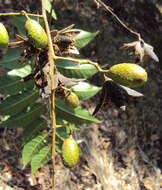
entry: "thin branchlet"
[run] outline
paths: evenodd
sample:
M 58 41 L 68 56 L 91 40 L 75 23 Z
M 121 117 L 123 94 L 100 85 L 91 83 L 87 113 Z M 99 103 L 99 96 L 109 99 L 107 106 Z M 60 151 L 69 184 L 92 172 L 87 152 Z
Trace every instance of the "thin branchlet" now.
M 115 17 L 116 20 L 128 31 L 133 34 L 137 36 L 138 40 L 141 40 L 141 36 L 140 33 L 134 31 L 130 28 L 122 21 L 121 20 L 113 11 L 113 9 L 109 6 L 108 6 L 100 0 L 94 0 L 94 1 L 97 5 L 98 7 L 101 6 L 105 8 L 105 10 L 106 10 L 111 13 L 112 16 Z

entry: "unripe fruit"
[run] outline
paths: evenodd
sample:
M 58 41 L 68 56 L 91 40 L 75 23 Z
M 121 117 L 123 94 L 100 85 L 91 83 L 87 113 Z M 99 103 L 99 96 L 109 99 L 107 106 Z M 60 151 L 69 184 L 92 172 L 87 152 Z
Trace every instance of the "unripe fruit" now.
M 76 109 L 74 108 L 78 107 L 79 103 L 80 104 L 78 96 L 73 92 L 69 92 L 71 93 L 67 92 L 67 94 L 65 96 L 65 104 L 71 109 Z
M 48 42 L 46 33 L 44 29 L 42 27 L 37 21 L 30 19 L 28 19 L 25 24 L 25 27 L 27 36 L 31 42 L 34 47 L 38 48 L 42 48 L 46 47 Z
M 78 161 L 79 157 L 79 148 L 77 142 L 75 140 L 71 135 L 70 137 L 64 140 L 62 147 L 62 157 L 65 165 L 69 167 L 72 167 L 76 165 Z
M 5 27 L 1 22 L 0 24 L 0 48 L 6 48 L 8 46 L 9 38 L 8 33 Z
M 120 84 L 129 87 L 139 87 L 143 85 L 147 80 L 147 72 L 140 66 L 136 64 L 128 63 L 123 63 L 112 66 L 109 70 L 108 75 L 109 75 L 111 79 Z

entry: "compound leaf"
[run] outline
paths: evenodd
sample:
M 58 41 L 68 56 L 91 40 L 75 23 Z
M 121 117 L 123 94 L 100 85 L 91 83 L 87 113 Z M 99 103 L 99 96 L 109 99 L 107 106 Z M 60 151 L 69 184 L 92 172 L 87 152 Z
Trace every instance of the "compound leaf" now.
M 45 7 L 49 14 L 51 13 L 51 10 L 52 6 L 50 0 L 45 0 Z M 52 16 L 56 21 L 57 19 L 57 17 L 55 12 L 53 8 L 52 11 Z
M 22 48 L 16 48 L 12 49 L 8 49 L 7 53 L 4 55 L 2 59 L 0 59 L 0 65 L 9 69 L 21 68 L 23 66 L 18 65 L 18 59 L 21 52 Z
M 86 100 L 90 98 L 100 91 L 101 89 L 101 87 L 98 87 L 90 84 L 86 82 L 79 82 L 78 84 L 72 87 L 72 91 L 76 93 L 76 94 L 79 98 L 81 100 Z
M 17 128 L 25 127 L 31 123 L 39 117 L 40 117 L 40 115 L 45 113 L 46 111 L 46 105 L 44 104 L 37 104 L 37 103 L 32 106 L 33 107 L 28 107 L 28 109 L 21 113 L 19 113 L 13 116 L 9 117 L 10 118 L 4 121 L 0 122 L 0 127 Z
M 81 30 L 80 29 L 80 33 L 79 34 L 75 36 L 75 45 L 77 49 L 80 49 L 86 46 L 89 42 L 93 40 L 99 32 L 100 31 L 93 32 L 93 33 Z
M 41 131 L 45 129 L 46 129 L 47 125 L 47 121 L 46 120 L 42 118 L 39 118 L 32 123 L 25 127 L 24 131 L 23 129 L 22 139 L 24 144 L 26 143 L 34 137 Z
M 0 105 L 0 114 L 3 115 L 14 115 L 20 112 L 28 105 L 34 102 L 35 102 L 35 101 L 39 96 L 39 95 L 38 91 L 36 91 L 30 90 L 32 91 L 27 91 L 22 94 L 18 94 L 18 95 L 11 96 L 7 98 L 3 101 L 2 102 Z
M 90 114 L 86 109 L 84 109 L 80 106 L 79 106 L 75 109 L 73 110 L 68 108 L 62 100 L 57 99 L 56 104 L 56 115 L 61 118 L 62 117 L 68 121 L 72 123 L 79 124 L 92 123 L 92 122 L 96 123 L 100 123 L 102 122 L 98 120 L 92 116 Z
M 27 89 L 32 89 L 34 86 L 34 80 L 29 80 L 25 82 L 21 81 L 21 78 L 19 77 L 5 75 L 5 76 L 0 77 L 0 93 L 6 96 L 7 95 L 15 95 L 21 92 L 26 90 Z
M 32 70 L 31 66 L 30 65 L 26 65 L 20 68 L 14 69 L 8 72 L 8 75 L 11 76 L 17 76 L 23 78 L 30 74 L 31 74 Z
M 72 78 L 88 78 L 92 76 L 96 73 L 98 72 L 98 71 L 95 66 L 88 64 L 82 64 L 78 65 L 78 63 L 72 62 L 71 61 L 57 60 L 55 63 L 57 68 L 61 74 L 62 74 L 67 77 Z
M 51 146 L 46 146 L 42 148 L 39 152 L 40 153 L 38 153 L 32 158 L 31 165 L 32 177 L 36 171 L 41 167 L 45 165 L 51 158 L 52 150 Z
M 47 138 L 49 134 L 47 133 L 43 133 L 38 135 L 30 141 L 25 144 L 23 148 L 22 154 L 23 164 L 23 168 L 25 168 L 28 163 L 32 160 L 33 156 L 37 154 L 40 150 L 42 148 L 47 144 Z

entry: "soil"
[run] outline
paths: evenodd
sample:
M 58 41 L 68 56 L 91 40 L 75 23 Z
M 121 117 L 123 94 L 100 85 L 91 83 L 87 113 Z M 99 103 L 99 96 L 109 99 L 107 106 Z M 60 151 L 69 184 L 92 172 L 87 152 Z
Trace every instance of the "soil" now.
M 113 105 L 108 109 L 106 108 L 99 111 L 95 117 L 103 121 L 100 125 L 93 124 L 85 126 L 79 126 L 80 130 L 75 135 L 76 139 L 83 141 L 80 145 L 82 153 L 79 163 L 75 168 L 70 169 L 64 167 L 59 154 L 56 155 L 56 188 L 62 190 L 129 190 L 158 190 L 162 189 L 162 176 L 161 172 L 162 168 L 162 115 L 161 117 L 162 109 L 162 64 L 162 7 L 161 1 L 133 0 L 118 0 L 108 1 L 103 1 L 112 8 L 122 21 L 133 30 L 139 32 L 144 40 L 153 46 L 156 54 L 159 58 L 159 63 L 150 60 L 140 65 L 148 71 L 148 82 L 142 87 L 137 90 L 145 95 L 141 98 L 134 98 L 130 99 L 125 112 L 117 108 Z M 138 40 L 120 25 L 111 14 L 107 12 L 101 7 L 97 7 L 95 1 L 69 0 L 57 0 L 54 6 L 58 19 L 57 21 L 53 20 L 52 24 L 52 28 L 61 29 L 74 23 L 76 27 L 93 32 L 99 30 L 99 35 L 85 48 L 81 52 L 82 55 L 108 67 L 115 64 L 123 62 L 132 62 L 133 60 L 126 51 L 118 50 L 123 44 Z M 15 130 L 7 129 L 0 129 L 0 190 L 14 189 L 15 190 L 48 190 L 52 189 L 51 185 L 52 171 L 51 161 L 37 172 L 34 178 L 31 178 L 30 171 L 30 167 L 22 170 L 21 147 L 21 137 L 22 129 Z M 0 0 L 0 12 L 8 12 L 24 10 L 34 13 L 40 12 L 40 2 L 35 0 L 24 1 L 12 0 Z M 0 17 L 0 21 L 4 22 L 10 34 L 13 39 L 16 29 L 11 18 L 5 17 Z M 100 93 L 82 104 L 92 113 L 100 98 Z M 93 84 L 101 86 L 103 81 L 101 74 L 97 74 L 89 80 Z M 1 74 L 5 74 L 5 70 L 1 68 Z

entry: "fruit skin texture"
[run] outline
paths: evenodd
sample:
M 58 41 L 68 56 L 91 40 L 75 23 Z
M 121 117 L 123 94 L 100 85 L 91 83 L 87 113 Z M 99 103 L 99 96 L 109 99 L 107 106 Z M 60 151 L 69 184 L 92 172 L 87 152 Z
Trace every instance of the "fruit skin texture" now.
M 45 31 L 40 24 L 36 21 L 32 19 L 28 19 L 25 24 L 25 27 L 27 36 L 31 42 L 34 47 L 39 48 L 44 48 L 46 47 L 48 42 L 46 33 Z
M 67 94 L 65 96 L 65 104 L 71 109 L 76 109 L 74 108 L 78 107 L 79 103 L 80 104 L 78 96 L 73 92 L 69 92 L 71 93 L 67 92 Z
M 120 84 L 129 87 L 139 87 L 143 85 L 147 80 L 147 72 L 140 66 L 136 64 L 130 63 L 123 63 L 112 66 L 109 70 L 108 75 L 109 75 L 111 79 Z
M 1 22 L 0 24 L 0 48 L 6 48 L 8 46 L 9 38 L 8 33 L 5 27 Z
M 77 143 L 73 137 L 71 135 L 70 137 L 64 140 L 62 147 L 62 157 L 65 165 L 69 167 L 72 167 L 76 165 L 78 161 L 79 157 L 79 148 Z

